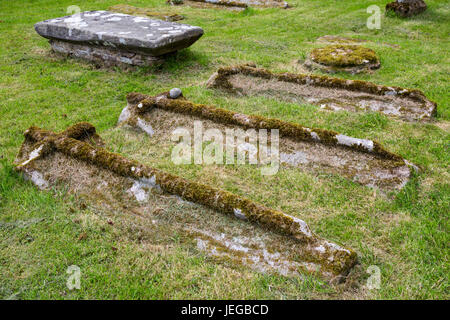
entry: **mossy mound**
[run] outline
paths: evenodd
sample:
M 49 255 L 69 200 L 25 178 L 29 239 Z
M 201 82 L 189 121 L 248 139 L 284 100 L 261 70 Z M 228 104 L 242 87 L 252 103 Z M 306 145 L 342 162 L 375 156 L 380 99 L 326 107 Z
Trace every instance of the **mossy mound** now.
M 320 48 L 317 48 L 311 51 L 309 59 L 305 65 L 308 67 L 318 67 L 325 71 L 347 71 L 353 73 L 357 73 L 366 70 L 372 70 L 380 67 L 380 63 L 376 54 L 373 50 L 357 45 L 350 45 L 338 44 L 336 45 L 331 45 Z

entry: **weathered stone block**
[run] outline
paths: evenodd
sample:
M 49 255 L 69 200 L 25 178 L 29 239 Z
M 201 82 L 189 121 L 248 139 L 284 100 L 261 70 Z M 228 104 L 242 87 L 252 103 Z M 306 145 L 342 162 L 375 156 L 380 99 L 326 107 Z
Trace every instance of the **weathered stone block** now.
M 90 60 L 95 60 L 103 57 L 111 63 L 118 61 L 127 64 L 146 65 L 158 59 L 155 58 L 189 47 L 203 35 L 203 28 L 182 24 L 133 16 L 125 14 L 102 11 L 90 11 L 68 16 L 39 22 L 35 26 L 37 33 L 50 40 L 55 51 L 67 53 Z M 134 54 L 139 55 L 135 60 L 126 55 Z M 71 44 L 60 45 L 64 42 Z

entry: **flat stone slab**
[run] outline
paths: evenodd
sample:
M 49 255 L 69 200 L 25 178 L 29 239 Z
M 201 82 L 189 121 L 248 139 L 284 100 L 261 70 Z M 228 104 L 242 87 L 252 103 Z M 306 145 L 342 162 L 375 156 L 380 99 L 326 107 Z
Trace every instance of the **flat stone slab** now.
M 39 35 L 52 40 L 57 40 L 85 45 L 108 47 L 114 49 L 151 55 L 152 56 L 159 56 L 180 50 L 189 47 L 203 35 L 203 29 L 199 27 L 165 21 L 133 16 L 125 14 L 106 11 L 89 11 L 74 15 L 42 21 L 36 24 L 35 29 Z

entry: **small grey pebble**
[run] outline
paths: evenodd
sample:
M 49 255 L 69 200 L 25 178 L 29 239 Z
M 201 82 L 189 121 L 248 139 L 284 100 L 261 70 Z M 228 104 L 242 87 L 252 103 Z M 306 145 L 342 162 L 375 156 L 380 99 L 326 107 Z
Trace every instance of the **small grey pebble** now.
M 169 95 L 170 98 L 175 99 L 179 97 L 182 93 L 181 89 L 178 88 L 174 88 L 170 90 Z

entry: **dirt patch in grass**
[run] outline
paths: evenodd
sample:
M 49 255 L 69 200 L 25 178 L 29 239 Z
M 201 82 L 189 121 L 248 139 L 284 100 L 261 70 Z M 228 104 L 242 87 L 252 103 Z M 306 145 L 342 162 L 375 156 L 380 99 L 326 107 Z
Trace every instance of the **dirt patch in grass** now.
M 435 125 L 447 133 L 450 133 L 450 121 L 438 121 L 440 122 L 436 122 Z
M 240 65 L 240 66 L 220 68 L 208 81 L 207 86 L 211 88 L 217 88 L 242 95 L 260 95 L 277 98 L 284 101 L 302 104 L 307 103 L 319 106 L 322 109 L 335 111 L 344 110 L 354 112 L 368 111 L 373 112 L 379 112 L 402 119 L 411 121 L 430 120 L 436 113 L 436 103 L 427 99 L 423 93 L 419 90 L 378 85 L 370 82 L 355 80 L 348 80 L 330 77 L 303 74 L 281 73 L 273 73 L 268 70 L 255 67 L 251 65 Z
M 306 273 L 317 275 L 331 281 L 341 280 L 356 262 L 356 253 L 320 238 L 311 232 L 305 222 L 297 218 L 263 206 L 250 200 L 219 189 L 204 185 L 152 168 L 110 152 L 100 147 L 102 141 L 92 126 L 86 123 L 80 123 L 59 134 L 32 127 L 25 132 L 25 141 L 16 159 L 17 169 L 41 189 L 46 189 L 61 183 L 74 193 L 85 195 L 95 204 L 110 203 L 115 206 L 121 206 L 125 211 L 148 217 L 152 227 L 160 224 L 171 227 L 158 232 L 172 235 L 175 230 L 184 234 L 187 242 L 194 243 L 198 248 L 221 260 L 232 260 L 262 272 L 275 272 L 285 275 L 299 275 Z M 173 210 L 182 203 L 182 210 Z

